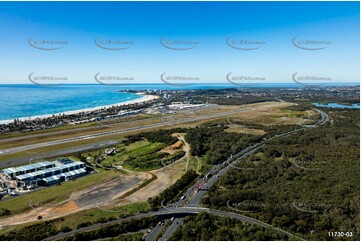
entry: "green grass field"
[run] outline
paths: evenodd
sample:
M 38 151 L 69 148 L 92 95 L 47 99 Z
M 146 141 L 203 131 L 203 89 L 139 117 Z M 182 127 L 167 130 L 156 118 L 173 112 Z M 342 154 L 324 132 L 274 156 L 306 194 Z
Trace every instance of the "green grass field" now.
M 127 146 L 123 144 L 116 146 L 117 153 L 113 155 L 108 156 L 107 155 L 105 159 L 98 163 L 103 166 L 123 166 L 125 161 L 130 159 L 144 156 L 152 154 L 157 152 L 166 146 L 162 143 L 153 143 L 146 141 L 142 140 L 131 144 Z M 95 157 L 104 154 L 104 150 L 99 150 L 91 152 L 87 152 L 83 154 L 84 156 L 91 157 L 91 162 L 95 164 Z M 127 166 L 132 170 L 132 167 Z
M 104 150 L 99 150 L 91 152 L 87 152 L 82 155 L 86 157 L 90 157 L 90 162 L 94 163 L 101 167 L 109 167 L 120 166 L 123 168 L 134 171 L 149 171 L 161 168 L 162 167 L 161 160 L 176 160 L 182 157 L 184 153 L 180 150 L 171 155 L 164 152 L 159 152 L 167 146 L 163 143 L 156 142 L 152 143 L 144 140 L 143 140 L 127 145 L 121 144 L 115 147 L 117 151 L 117 153 L 113 155 L 105 156 Z M 103 156 L 100 158 L 98 157 Z
M 127 158 L 131 157 L 142 156 L 156 152 L 164 148 L 165 146 L 165 144 L 161 143 L 151 143 L 144 141 L 138 141 L 140 142 L 144 142 L 142 145 L 131 150 L 128 151 L 130 152 L 125 152 L 123 155 Z M 138 143 L 137 141 L 135 144 Z
M 134 203 L 121 206 L 118 206 L 110 208 L 109 211 L 103 210 L 96 208 L 89 210 L 83 211 L 64 217 L 64 219 L 57 219 L 55 225 L 59 229 L 65 226 L 74 229 L 80 224 L 89 222 L 94 223 L 98 222 L 103 219 L 116 218 L 123 216 L 131 215 L 147 211 L 149 208 L 149 204 L 146 202 L 140 202 L 138 203 Z

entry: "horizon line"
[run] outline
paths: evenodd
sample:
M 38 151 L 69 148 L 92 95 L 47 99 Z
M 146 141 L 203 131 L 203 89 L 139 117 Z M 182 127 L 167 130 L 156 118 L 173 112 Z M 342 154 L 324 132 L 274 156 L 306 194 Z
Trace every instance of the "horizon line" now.
M 43 85 L 55 86 L 66 85 L 102 85 L 106 86 L 129 85 L 142 85 L 146 84 L 159 85 L 170 85 L 168 86 L 185 85 L 183 84 L 192 85 L 212 84 L 219 85 L 229 85 L 240 86 L 248 84 L 256 85 L 265 84 L 290 84 L 303 85 L 293 82 L 273 82 L 247 83 L 237 84 L 226 82 L 214 82 L 196 83 L 188 82 L 180 83 L 168 84 L 163 82 L 159 82 L 151 83 L 153 82 L 135 83 L 115 83 L 103 84 L 90 82 L 88 83 L 61 83 L 57 84 L 57 83 L 52 84 L 48 83 L 44 83 Z M 341 84 L 360 84 L 360 82 L 341 82 L 323 83 L 312 82 L 306 84 L 320 84 L 324 85 Z M 36 87 L 36 84 L 28 82 L 23 82 L 25 83 L 0 83 L 0 85 L 22 85 L 26 84 L 31 85 L 35 85 Z

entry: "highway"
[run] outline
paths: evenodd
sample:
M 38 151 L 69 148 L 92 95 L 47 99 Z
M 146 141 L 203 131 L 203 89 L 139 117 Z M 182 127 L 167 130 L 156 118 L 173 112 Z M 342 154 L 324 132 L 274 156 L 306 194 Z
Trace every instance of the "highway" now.
M 164 225 L 162 226 L 161 224 L 157 224 L 146 237 L 145 240 L 148 241 L 154 241 L 158 235 L 161 231 Z
M 185 211 L 181 210 L 177 211 L 172 211 L 161 209 L 163 210 L 157 211 L 151 211 L 146 213 L 142 213 L 114 220 L 104 223 L 100 223 L 89 225 L 91 226 L 84 227 L 67 232 L 64 233 L 62 232 L 55 235 L 42 240 L 49 241 L 51 241 L 63 239 L 76 233 L 85 232 L 85 231 L 89 231 L 102 227 L 119 223 L 127 220 L 134 219 L 139 219 L 147 217 L 164 215 L 173 216 L 171 215 L 186 216 L 192 214 L 196 214 L 199 212 L 195 211 L 189 211 L 185 210 Z
M 160 240 L 163 241 L 167 239 L 165 238 L 168 238 L 180 227 L 183 220 L 182 218 L 176 218 L 170 225 L 167 229 L 162 236 Z

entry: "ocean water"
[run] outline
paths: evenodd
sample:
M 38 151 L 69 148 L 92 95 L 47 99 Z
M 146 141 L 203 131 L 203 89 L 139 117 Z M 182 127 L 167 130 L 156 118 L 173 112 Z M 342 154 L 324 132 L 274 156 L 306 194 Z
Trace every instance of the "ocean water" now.
M 30 84 L 0 84 L 0 120 L 10 120 L 16 118 L 27 118 L 40 115 L 44 115 L 97 107 L 107 105 L 133 100 L 140 98 L 142 96 L 132 93 L 120 92 L 123 90 L 180 90 L 203 89 L 240 88 L 302 88 L 302 86 L 295 83 L 277 83 L 261 84 L 251 87 L 244 87 L 228 83 L 229 84 L 191 84 L 183 86 L 175 86 L 164 84 L 132 84 L 115 86 L 111 86 L 95 84 L 78 84 L 68 85 L 46 86 L 41 86 Z
M 311 103 L 314 105 L 318 107 L 322 107 L 337 108 L 355 109 L 360 109 L 360 105 L 359 104 L 345 105 L 337 103 L 330 103 L 326 104 L 316 103 Z
M 33 85 L 0 85 L 0 120 L 7 120 L 17 118 L 26 118 L 39 115 L 51 114 L 90 108 L 118 103 L 137 99 L 141 97 L 139 94 L 117 92 L 119 89 L 115 87 L 100 85 L 74 85 L 45 87 Z

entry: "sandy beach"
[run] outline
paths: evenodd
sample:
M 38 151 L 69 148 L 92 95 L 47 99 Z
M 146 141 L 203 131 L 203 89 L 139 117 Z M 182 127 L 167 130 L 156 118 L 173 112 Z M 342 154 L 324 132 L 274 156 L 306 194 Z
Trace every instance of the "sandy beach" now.
M 63 115 L 75 114 L 84 112 L 88 112 L 95 111 L 100 109 L 104 109 L 117 106 L 125 106 L 135 104 L 145 103 L 159 98 L 159 96 L 153 95 L 145 95 L 141 93 L 137 93 L 138 95 L 142 95 L 142 97 L 132 100 L 118 103 L 90 108 L 76 110 L 63 112 L 59 113 L 41 115 L 26 117 L 20 118 L 16 118 L 21 121 L 28 120 L 33 120 L 39 118 L 46 118 L 59 115 Z M 0 120 L 0 124 L 4 124 L 11 123 L 15 120 L 14 119 L 10 119 L 8 120 Z

